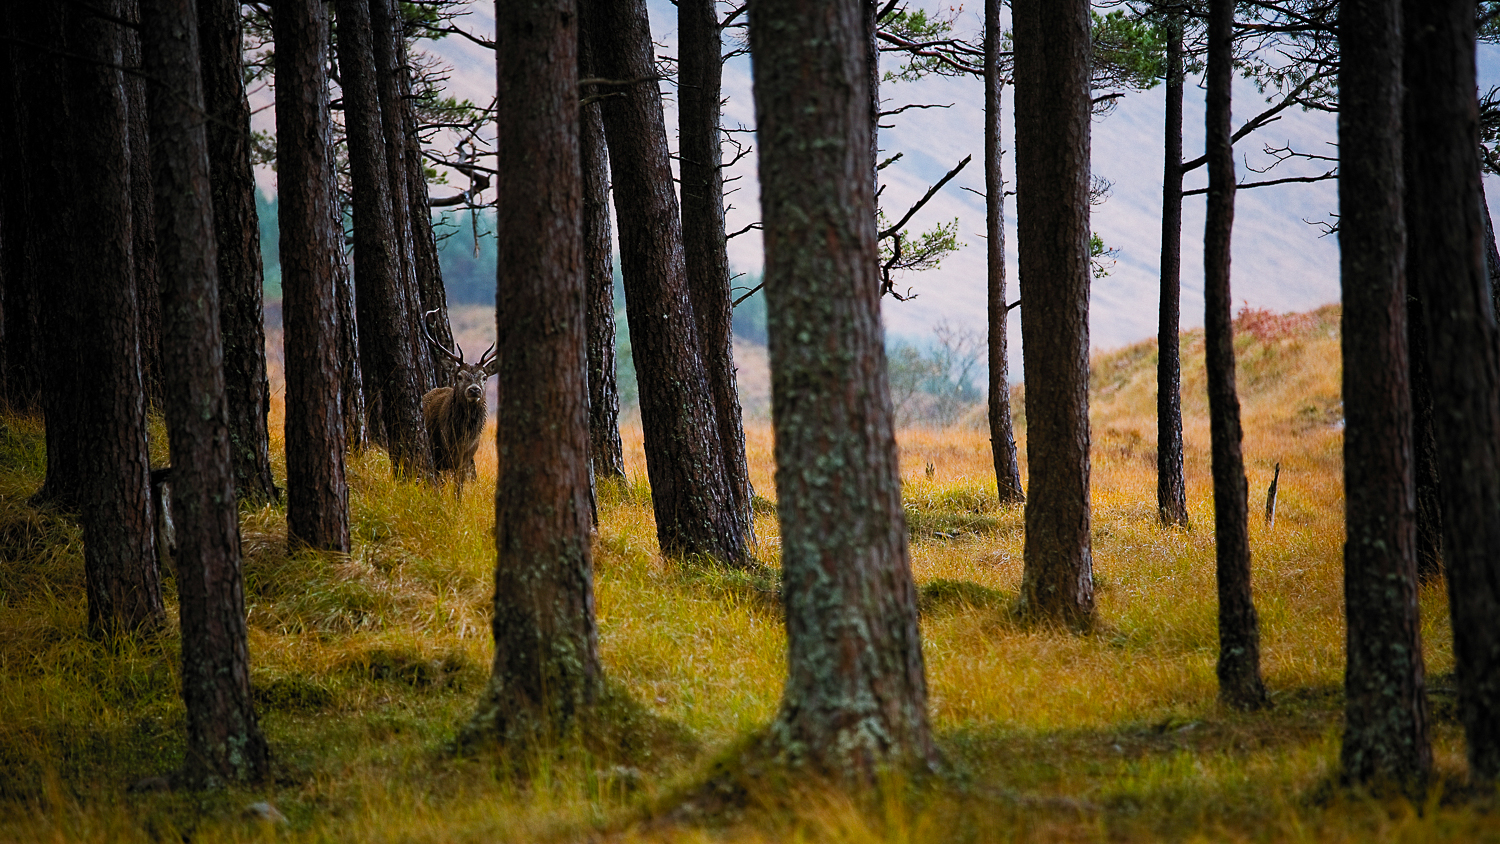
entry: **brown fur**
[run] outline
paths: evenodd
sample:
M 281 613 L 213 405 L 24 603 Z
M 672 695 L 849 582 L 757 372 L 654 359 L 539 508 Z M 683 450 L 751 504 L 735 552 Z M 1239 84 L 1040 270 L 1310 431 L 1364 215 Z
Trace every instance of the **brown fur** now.
M 466 479 L 477 475 L 474 458 L 487 415 L 484 382 L 493 373 L 494 361 L 491 355 L 493 347 L 475 364 L 464 363 L 461 350 L 456 354 L 437 343 L 428 330 L 427 336 L 432 345 L 455 363 L 453 384 L 428 391 L 422 399 L 422 411 L 431 444 L 434 469 L 437 473 L 452 472 L 456 481 L 456 496 L 460 497 Z M 426 321 L 432 317 L 433 311 L 425 315 L 423 328 L 427 329 Z

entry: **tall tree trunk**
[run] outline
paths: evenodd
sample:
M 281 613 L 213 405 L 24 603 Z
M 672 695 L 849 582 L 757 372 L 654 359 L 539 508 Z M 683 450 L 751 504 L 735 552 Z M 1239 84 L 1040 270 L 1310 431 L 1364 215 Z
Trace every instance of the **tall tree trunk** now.
M 991 449 L 996 476 L 998 499 L 1002 504 L 1025 501 L 1014 435 L 1008 372 L 1008 308 L 1006 286 L 1003 157 L 1001 101 L 1004 84 L 1001 63 L 1001 0 L 985 0 L 985 148 L 988 344 L 989 384 L 988 408 Z
M 447 358 L 429 347 L 420 323 L 423 317 L 423 298 L 417 276 L 415 226 L 412 199 L 415 191 L 423 197 L 422 216 L 430 228 L 430 212 L 425 205 L 426 181 L 419 176 L 414 188 L 409 176 L 408 160 L 407 114 L 411 111 L 410 87 L 405 59 L 404 24 L 397 0 L 369 0 L 380 118 L 384 133 L 393 217 L 401 270 L 398 289 L 412 320 L 404 326 L 412 360 L 417 372 L 419 397 L 438 385 L 437 374 L 443 372 L 442 386 L 451 383 Z M 443 322 L 448 320 L 445 306 L 440 312 Z
M 1500 615 L 1500 339 L 1485 265 L 1481 201 L 1473 4 L 1453 0 L 1403 3 L 1405 105 L 1404 144 L 1409 153 L 1408 276 L 1425 311 L 1442 508 L 1443 558 L 1447 573 L 1459 694 L 1459 715 L 1465 729 L 1471 778 L 1488 784 L 1500 776 L 1500 629 L 1494 622 Z
M 733 351 L 730 267 L 727 252 L 720 138 L 722 50 L 715 0 L 679 0 L 679 151 L 685 267 L 711 394 L 715 405 L 726 478 L 745 537 L 753 544 L 752 490 L 748 470 Z
M 142 0 L 141 33 L 150 86 L 150 127 L 154 158 L 156 240 L 161 277 L 164 353 L 175 364 L 164 371 L 167 402 L 165 408 L 172 454 L 172 500 L 178 540 L 176 560 L 181 611 L 182 674 L 188 738 L 185 779 L 200 786 L 217 780 L 259 781 L 268 774 L 269 754 L 252 706 L 240 556 L 240 539 L 220 338 L 217 265 L 204 99 L 198 64 L 200 55 L 194 0 Z
M 223 374 L 228 408 L 230 451 L 238 499 L 262 503 L 278 496 L 270 461 L 268 420 L 269 388 L 266 371 L 262 271 L 259 230 L 255 207 L 255 183 L 250 161 L 250 110 L 244 86 L 239 7 L 237 0 L 197 0 L 202 81 L 208 119 L 206 125 L 217 258 L 219 313 L 223 353 Z
M 1405 232 L 1402 203 L 1400 0 L 1345 0 L 1340 13 L 1340 244 L 1341 252 L 1346 542 L 1344 547 L 1347 642 L 1345 718 L 1341 759 L 1343 780 L 1360 784 L 1387 782 L 1422 787 L 1431 770 L 1416 575 L 1412 422 L 1405 324 Z
M 1413 431 L 1415 499 L 1416 513 L 1416 550 L 1418 577 L 1425 582 L 1443 576 L 1442 517 L 1432 388 L 1426 338 L 1426 309 L 1416 292 L 1416 283 L 1408 273 L 1407 328 Z M 1407 189 L 1405 199 L 1407 218 L 1411 219 L 1412 190 Z M 1410 156 L 1403 155 L 1408 177 L 1404 183 L 1410 187 Z M 1408 250 L 1412 249 L 1413 239 L 1408 238 Z
M 580 155 L 582 167 L 584 263 L 586 275 L 586 316 L 588 343 L 589 418 L 591 465 L 595 478 L 625 479 L 623 452 L 618 423 L 619 401 L 616 373 L 616 340 L 613 266 L 610 223 L 608 158 L 600 103 L 596 100 L 582 105 L 580 112 Z M 581 18 L 579 30 L 580 79 L 596 77 L 585 19 Z
M 128 72 L 124 77 L 126 102 L 132 217 L 132 252 L 135 282 L 137 288 L 140 356 L 147 408 L 161 410 L 165 399 L 161 333 L 160 295 L 155 237 L 153 185 L 151 167 L 151 145 L 146 102 L 146 80 L 138 74 Z M 142 67 L 141 34 L 128 26 L 121 29 L 124 68 L 135 69 Z M 126 19 L 139 21 L 141 12 L 139 0 L 125 0 L 122 10 Z
M 388 151 L 389 127 L 384 124 L 378 89 L 370 7 L 384 0 L 339 0 L 339 57 L 353 196 L 356 315 L 370 429 L 389 451 L 397 472 L 403 475 L 430 475 L 431 453 L 420 407 L 426 381 L 418 366 L 410 333 L 421 315 L 412 313 L 414 302 L 407 284 L 409 265 L 403 258 L 404 244 L 410 243 L 405 197 L 392 175 L 398 173 L 404 178 L 399 151 L 393 159 Z
M 496 652 L 492 676 L 470 730 L 522 745 L 566 733 L 597 696 L 601 683 L 592 588 L 582 225 L 582 191 L 578 141 L 577 34 L 573 0 L 516 0 L 497 6 L 497 203 L 498 451 L 502 456 L 496 494 L 496 588 L 493 624 Z
M 82 415 L 85 411 L 80 390 L 86 376 L 81 345 L 63 341 L 79 331 L 85 314 L 70 307 L 68 300 L 79 255 L 72 247 L 71 236 L 82 223 L 74 218 L 78 204 L 73 202 L 74 170 L 68 165 L 66 145 L 74 141 L 67 100 L 67 64 L 60 53 L 68 24 L 62 8 L 19 5 L 7 9 L 16 24 L 16 86 L 27 107 L 20 131 L 30 210 L 49 197 L 62 198 L 50 209 L 52 220 L 44 226 L 31 216 L 29 248 L 37 317 L 35 344 L 44 378 L 38 380 L 40 407 L 47 422 L 45 436 L 47 460 L 45 482 L 32 499 L 33 503 L 51 505 L 78 513 L 85 481 Z M 84 246 L 101 247 L 98 237 L 90 237 Z M 134 284 L 128 267 L 125 278 L 120 284 Z M 108 187 L 92 186 L 111 199 Z M 104 212 L 116 210 L 112 203 L 104 206 Z M 111 265 L 109 272 L 119 274 L 120 267 Z M 19 340 L 23 333 L 8 325 Z
M 1234 213 L 1235 179 L 1230 125 L 1234 5 L 1232 0 L 1210 0 L 1206 92 L 1206 153 L 1209 175 L 1205 229 L 1205 336 L 1215 514 L 1215 529 L 1220 648 L 1217 667 L 1221 701 L 1238 709 L 1254 709 L 1265 705 L 1265 693 L 1260 674 L 1258 621 L 1251 592 L 1251 562 L 1248 535 L 1248 495 L 1241 448 L 1242 435 L 1236 387 L 1230 288 L 1231 233 Z
M 38 278 L 47 280 L 41 287 L 48 375 L 44 404 L 48 436 L 48 484 L 56 501 L 80 508 L 90 631 L 96 638 L 161 624 L 164 614 L 150 505 L 144 405 L 138 341 L 138 307 L 132 259 L 128 140 L 122 46 L 119 26 L 98 14 L 119 18 L 124 10 L 117 1 L 96 9 L 70 4 L 19 12 L 32 21 L 22 38 L 36 50 L 22 60 L 38 96 L 27 129 L 29 157 L 38 166 L 35 196 L 55 197 L 54 215 L 37 242 Z
M 371 439 L 370 427 L 367 423 L 367 405 L 363 384 L 363 370 L 360 361 L 355 292 L 350 260 L 346 248 L 343 210 L 337 200 L 337 167 L 331 155 L 326 162 L 326 181 L 332 192 L 328 208 L 328 235 L 331 251 L 329 256 L 336 322 L 335 356 L 341 367 L 339 390 L 343 416 L 346 445 L 351 450 L 363 448 Z M 326 148 L 333 149 L 334 142 L 331 123 L 326 138 Z
M 329 155 L 329 115 L 325 55 L 330 23 L 322 0 L 275 0 L 274 36 L 277 48 L 277 96 L 279 215 L 286 358 L 286 429 L 289 544 L 338 551 L 349 550 L 348 493 L 345 471 L 345 434 L 340 389 L 340 362 L 336 355 L 338 330 L 334 267 L 339 246 Z
M 749 558 L 748 542 L 725 471 L 719 424 L 709 386 L 684 265 L 680 219 L 672 179 L 645 1 L 609 2 L 586 0 L 590 45 L 600 77 L 631 81 L 602 102 L 620 232 L 620 253 L 645 439 L 646 457 L 660 546 L 667 555 L 705 554 L 734 565 Z
M 22 13 L 10 5 L 0 10 L 0 99 L 11 118 L 0 122 L 0 148 L 8 152 L 0 158 L 0 281 L 3 304 L 4 372 L 4 393 L 0 400 L 12 412 L 37 412 L 42 388 L 41 334 L 33 239 L 42 235 L 33 228 L 30 198 L 34 167 L 24 140 L 23 127 L 31 118 L 31 105 L 37 92 L 20 84 L 25 72 L 21 62 L 25 52 L 19 41 Z
M 932 767 L 937 759 L 927 713 L 927 698 L 914 588 L 910 568 L 881 323 L 873 184 L 852 174 L 871 173 L 866 62 L 861 0 L 835 0 L 813 5 L 791 0 L 755 0 L 750 15 L 766 249 L 765 273 L 789 670 L 780 710 L 765 739 L 769 750 L 830 778 L 870 782 L 888 763 Z
M 868 80 L 868 119 L 870 127 L 869 141 L 870 153 L 870 171 L 877 210 L 879 203 L 879 134 L 880 102 L 879 43 L 878 39 L 879 15 L 882 5 L 881 0 L 863 0 L 861 8 L 861 21 L 863 25 L 863 48 L 866 52 L 866 65 L 864 71 Z
M 1496 312 L 1500 314 L 1500 246 L 1497 245 L 1494 227 L 1486 196 L 1481 171 L 1480 188 L 1480 205 L 1485 234 L 1484 239 L 1486 262 L 1486 274 L 1490 284 L 1491 300 Z
M 1189 526 L 1183 458 L 1179 327 L 1183 173 L 1182 160 L 1183 98 L 1184 94 L 1183 39 L 1184 18 L 1180 12 L 1172 12 L 1166 23 L 1166 94 L 1158 347 L 1157 390 L 1157 473 L 1158 516 L 1163 525 Z
M 403 132 L 403 165 L 406 172 L 408 199 L 408 214 L 412 233 L 413 263 L 419 297 L 419 316 L 434 310 L 438 311 L 431 323 L 433 336 L 447 348 L 452 348 L 452 334 L 449 320 L 447 296 L 442 277 L 438 248 L 432 225 L 432 213 L 428 201 L 427 180 L 413 90 L 413 71 L 403 37 L 399 39 L 400 49 L 397 77 Z M 451 384 L 456 369 L 445 355 L 434 353 L 426 344 L 418 327 L 417 334 L 423 353 L 428 357 L 427 372 L 435 387 Z
M 1016 0 L 1012 7 L 1015 38 L 1017 198 L 1023 349 L 1025 367 L 1029 481 L 1026 509 L 1022 602 L 1027 615 L 1084 629 L 1092 624 L 1094 611 L 1089 498 L 1088 342 L 1090 129 L 1090 20 L 1087 0 Z

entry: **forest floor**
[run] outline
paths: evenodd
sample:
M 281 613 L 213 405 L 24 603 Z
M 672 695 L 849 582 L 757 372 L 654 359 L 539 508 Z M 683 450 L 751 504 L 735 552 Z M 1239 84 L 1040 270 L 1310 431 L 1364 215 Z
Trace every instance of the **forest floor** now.
M 901 464 L 921 610 L 932 719 L 950 775 L 922 782 L 885 781 L 876 799 L 862 802 L 810 786 L 796 794 L 752 793 L 749 812 L 696 825 L 666 820 L 660 812 L 773 717 L 783 681 L 785 640 L 773 582 L 663 558 L 657 551 L 638 426 L 625 429 L 630 484 L 603 490 L 595 562 L 600 654 L 610 682 L 677 729 L 671 741 L 639 743 L 624 757 L 579 747 L 518 760 L 454 754 L 452 739 L 474 710 L 491 658 L 493 439 L 480 454 L 480 479 L 458 503 L 449 492 L 391 480 L 388 461 L 375 450 L 351 458 L 352 554 L 286 554 L 284 510 L 270 506 L 241 513 L 254 698 L 277 762 L 273 783 L 201 793 L 129 790 L 180 765 L 185 741 L 175 633 L 97 643 L 87 639 L 80 537 L 70 520 L 26 506 L 46 463 L 39 421 L 0 418 L 0 841 L 194 842 L 741 841 L 1500 841 L 1500 800 L 1466 792 L 1462 730 L 1456 722 L 1451 638 L 1442 583 L 1424 586 L 1420 602 L 1439 785 L 1419 804 L 1336 788 L 1343 678 L 1341 418 L 1337 308 L 1304 315 L 1241 314 L 1238 340 L 1256 596 L 1271 709 L 1244 715 L 1217 704 L 1212 515 L 1202 332 L 1184 334 L 1184 407 L 1192 529 L 1162 529 L 1155 517 L 1155 343 L 1096 357 L 1093 378 L 1093 548 L 1100 624 L 1089 636 L 1023 627 L 1012 614 L 1022 570 L 1022 508 L 996 504 L 987 431 L 975 426 L 901 432 Z M 756 421 L 747 432 L 756 490 L 774 496 L 770 425 Z M 778 556 L 776 519 L 766 507 L 757 522 L 760 557 L 774 569 Z M 1275 463 L 1283 466 L 1274 527 L 1259 512 Z

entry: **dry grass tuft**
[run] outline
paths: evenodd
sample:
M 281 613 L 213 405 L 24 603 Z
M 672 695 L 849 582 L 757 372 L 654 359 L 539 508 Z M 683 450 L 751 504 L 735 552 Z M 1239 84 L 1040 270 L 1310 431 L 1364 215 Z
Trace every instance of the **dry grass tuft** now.
M 455 756 L 452 745 L 490 671 L 495 459 L 491 431 L 461 502 L 449 490 L 393 480 L 386 457 L 374 449 L 350 458 L 352 554 L 287 553 L 282 507 L 245 508 L 241 515 L 255 701 L 279 763 L 273 784 L 206 794 L 127 792 L 127 785 L 180 765 L 184 737 L 174 634 L 97 644 L 86 639 L 81 544 L 72 520 L 25 504 L 45 472 L 40 422 L 0 418 L 0 841 L 677 841 L 1365 841 L 1500 840 L 1497 798 L 1463 791 L 1463 743 L 1453 710 L 1451 641 L 1441 583 L 1421 593 L 1441 791 L 1423 806 L 1344 793 L 1329 786 L 1337 762 L 1343 673 L 1341 424 L 1336 307 L 1304 315 L 1240 314 L 1239 375 L 1252 499 L 1264 493 L 1274 463 L 1283 464 L 1276 528 L 1252 517 L 1254 577 L 1272 711 L 1244 716 L 1216 704 L 1212 517 L 1201 331 L 1184 334 L 1184 406 L 1191 529 L 1162 529 L 1155 519 L 1155 345 L 1149 342 L 1094 359 L 1092 385 L 1094 559 L 1100 623 L 1090 636 L 1027 628 L 1012 615 L 1022 571 L 1023 508 L 996 502 L 987 432 L 973 425 L 901 432 L 901 467 L 920 603 L 932 717 L 953 776 L 933 782 L 885 781 L 874 794 L 854 799 L 809 783 L 745 780 L 749 811 L 688 822 L 649 816 L 745 747 L 776 712 L 784 674 L 770 424 L 758 420 L 747 430 L 762 568 L 736 572 L 696 561 L 668 561 L 658 553 L 638 422 L 625 427 L 629 481 L 601 486 L 595 569 L 599 646 L 612 689 L 594 731 L 553 754 Z M 289 820 L 279 828 L 245 817 L 246 805 L 270 800 Z

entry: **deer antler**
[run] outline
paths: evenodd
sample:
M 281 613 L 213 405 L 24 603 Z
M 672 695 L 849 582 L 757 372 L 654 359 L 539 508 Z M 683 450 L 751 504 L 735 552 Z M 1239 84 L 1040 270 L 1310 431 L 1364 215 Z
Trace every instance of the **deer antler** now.
M 484 354 L 476 364 L 477 367 L 484 369 L 488 372 L 490 366 L 494 363 L 494 359 L 496 352 L 495 344 L 492 343 L 488 350 Z
M 457 356 L 449 349 L 434 338 L 429 328 L 428 321 L 440 310 L 435 308 L 425 313 L 422 322 L 422 327 L 424 334 L 431 345 L 460 367 L 465 365 L 462 349 L 455 341 L 454 345 L 458 350 Z

